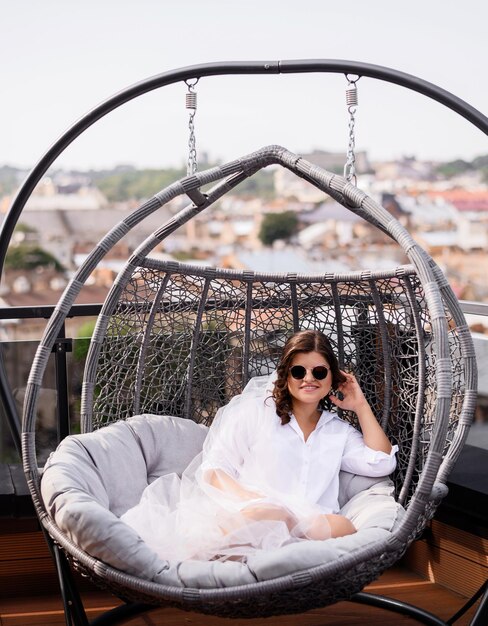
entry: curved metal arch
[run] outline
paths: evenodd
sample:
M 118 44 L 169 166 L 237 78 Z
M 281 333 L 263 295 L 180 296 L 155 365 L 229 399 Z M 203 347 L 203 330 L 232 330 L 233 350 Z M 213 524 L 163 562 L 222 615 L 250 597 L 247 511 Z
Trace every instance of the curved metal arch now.
M 412 75 L 382 66 L 359 62 L 343 60 L 286 60 L 284 61 L 264 61 L 211 63 L 188 66 L 156 75 L 134 84 L 113 95 L 88 112 L 64 132 L 61 136 L 47 151 L 31 171 L 20 188 L 14 199 L 0 231 L 0 276 L 1 278 L 6 253 L 14 229 L 24 206 L 37 184 L 53 162 L 75 139 L 92 125 L 110 112 L 133 99 L 151 91 L 178 82 L 196 78 L 223 75 L 248 75 L 304 73 L 343 73 L 369 77 L 399 85 L 422 94 L 444 105 L 459 114 L 488 135 L 488 118 L 479 111 L 461 99 L 436 85 Z

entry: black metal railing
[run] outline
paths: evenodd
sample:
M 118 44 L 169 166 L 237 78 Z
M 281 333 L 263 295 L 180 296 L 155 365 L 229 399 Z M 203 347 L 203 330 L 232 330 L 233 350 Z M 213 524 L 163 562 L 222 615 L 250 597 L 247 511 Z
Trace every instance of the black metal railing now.
M 0 410 L 0 463 L 12 459 L 21 460 L 21 432 L 22 390 L 25 386 L 32 361 L 39 341 L 22 339 L 22 330 L 18 329 L 16 333 L 21 335 L 21 339 L 0 341 L 1 373 L 4 378 L 6 391 L 3 395 Z M 68 372 L 69 356 L 73 350 L 73 346 L 76 341 L 87 341 L 84 337 L 75 338 L 66 336 L 66 326 L 63 324 L 53 348 L 52 367 L 46 375 L 48 379 L 47 389 L 54 389 L 53 398 L 47 401 L 51 403 L 52 415 L 44 415 L 44 421 L 50 424 L 43 431 L 51 431 L 54 423 L 56 435 L 54 439 L 45 432 L 45 439 L 55 444 L 71 432 L 74 418 L 73 409 L 78 400 L 79 390 Z M 4 324 L 9 321 L 48 320 L 54 310 L 54 306 L 0 307 L 0 318 Z M 101 304 L 82 304 L 73 306 L 67 318 L 95 318 L 101 310 Z M 83 363 L 78 363 L 76 368 L 80 386 Z M 49 409 L 44 405 L 44 413 Z
M 50 379 L 46 387 L 54 389 L 55 406 L 51 407 L 54 414 L 47 419 L 50 425 L 55 424 L 55 437 L 51 438 L 53 444 L 58 442 L 73 430 L 78 428 L 76 408 L 81 388 L 83 364 L 77 350 L 78 360 L 73 359 L 73 349 L 77 341 L 85 341 L 89 338 L 66 336 L 66 328 L 64 323 L 53 348 L 53 358 L 51 371 L 46 374 Z M 20 341 L 0 341 L 2 365 L 10 393 L 10 402 L 4 402 L 0 410 L 0 462 L 5 462 L 5 457 L 16 455 L 19 460 L 21 456 L 21 406 L 22 394 L 18 392 L 25 386 L 31 362 L 34 357 L 37 341 L 32 340 L 26 341 L 21 339 Z M 5 322 L 17 320 L 48 320 L 54 310 L 54 306 L 0 307 L 0 318 Z M 68 318 L 95 318 L 101 310 L 102 304 L 79 304 L 72 307 Z M 462 301 L 461 305 L 464 313 L 488 318 L 488 303 Z M 5 442 L 10 434 L 9 444 Z

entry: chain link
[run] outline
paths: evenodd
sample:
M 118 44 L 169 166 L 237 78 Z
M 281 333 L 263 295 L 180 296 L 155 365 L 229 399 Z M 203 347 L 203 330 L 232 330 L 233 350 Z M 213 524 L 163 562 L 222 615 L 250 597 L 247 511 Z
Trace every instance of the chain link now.
M 189 133 L 188 148 L 189 148 L 187 166 L 187 175 L 190 176 L 196 173 L 197 169 L 197 160 L 196 141 L 194 120 L 197 107 L 197 93 L 193 90 L 199 79 L 197 79 L 192 83 L 185 81 L 188 87 L 188 92 L 186 95 L 186 108 L 190 110 L 189 121 L 188 125 L 189 129 Z
M 357 110 L 358 100 L 356 84 L 357 80 L 350 80 L 348 77 L 348 85 L 346 89 L 346 104 L 348 105 L 349 119 L 348 127 L 349 131 L 349 140 L 346 161 L 344 168 L 344 178 L 355 185 L 357 180 L 356 173 L 355 142 L 355 124 L 356 120 L 355 115 Z
M 188 143 L 189 151 L 187 165 L 187 175 L 190 176 L 196 173 L 197 169 L 197 161 L 196 142 L 194 128 L 194 122 L 195 112 L 191 112 L 189 119 L 189 139 Z

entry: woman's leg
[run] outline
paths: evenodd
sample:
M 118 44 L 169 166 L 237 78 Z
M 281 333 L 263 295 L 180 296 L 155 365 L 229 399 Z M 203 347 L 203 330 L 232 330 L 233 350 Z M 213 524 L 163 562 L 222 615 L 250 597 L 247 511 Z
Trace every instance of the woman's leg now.
M 305 536 L 310 539 L 315 540 L 321 540 L 349 535 L 355 533 L 356 529 L 350 520 L 344 516 L 335 514 L 326 514 L 322 515 L 319 515 L 314 518 L 306 530 Z
M 322 540 L 354 534 L 357 530 L 349 519 L 344 516 L 335 514 L 322 514 L 297 523 L 297 519 L 287 508 L 276 505 L 264 504 L 260 505 L 254 505 L 244 508 L 240 513 L 247 519 L 253 521 L 280 521 L 285 522 L 289 530 L 294 536 L 315 540 Z M 230 532 L 231 528 L 222 529 L 225 535 Z M 238 526 L 231 529 L 235 530 Z

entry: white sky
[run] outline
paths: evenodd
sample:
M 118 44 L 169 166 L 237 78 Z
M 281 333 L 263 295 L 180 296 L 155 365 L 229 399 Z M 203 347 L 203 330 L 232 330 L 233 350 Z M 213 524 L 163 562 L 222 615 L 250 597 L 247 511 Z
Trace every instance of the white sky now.
M 378 64 L 413 74 L 448 90 L 488 114 L 487 50 L 488 1 L 484 0 L 348 0 L 2 0 L 0 18 L 0 83 L 2 87 L 0 125 L 0 163 L 30 168 L 62 132 L 84 113 L 122 88 L 156 74 L 183 66 L 215 61 L 311 59 L 345 59 Z M 311 74 L 264 77 L 214 77 L 201 80 L 198 86 L 199 104 L 196 121 L 198 151 L 206 150 L 212 158 L 232 159 L 269 143 L 279 143 L 294 151 L 305 152 L 315 148 L 345 152 L 347 144 L 347 117 L 344 92 L 346 84 L 344 76 Z M 488 140 L 482 132 L 455 113 L 421 95 L 387 83 L 364 78 L 358 82 L 360 103 L 357 114 L 357 149 L 367 149 L 371 158 L 393 158 L 406 154 L 435 159 L 471 158 L 488 152 Z M 155 167 L 182 164 L 186 159 L 188 114 L 184 105 L 186 85 L 179 84 L 147 94 L 113 112 L 77 139 L 55 164 L 66 167 L 109 167 L 121 163 Z

